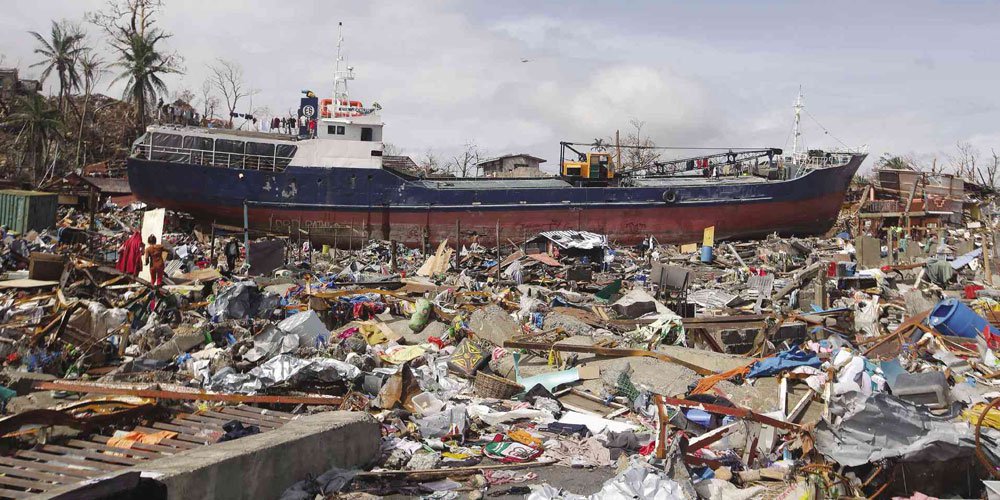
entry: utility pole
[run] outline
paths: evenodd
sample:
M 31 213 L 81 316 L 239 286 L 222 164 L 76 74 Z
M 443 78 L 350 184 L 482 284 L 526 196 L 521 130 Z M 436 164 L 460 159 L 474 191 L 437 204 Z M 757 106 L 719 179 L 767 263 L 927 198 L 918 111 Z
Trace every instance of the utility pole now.
M 615 166 L 615 170 L 621 168 L 621 158 L 620 135 L 620 131 L 616 129 L 615 137 L 616 157 Z

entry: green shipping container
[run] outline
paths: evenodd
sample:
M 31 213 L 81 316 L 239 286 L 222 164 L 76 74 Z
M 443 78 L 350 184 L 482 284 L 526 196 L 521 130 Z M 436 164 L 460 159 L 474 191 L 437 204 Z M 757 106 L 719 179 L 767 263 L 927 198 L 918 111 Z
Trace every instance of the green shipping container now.
M 56 223 L 58 204 L 58 195 L 53 193 L 21 190 L 0 190 L 0 224 L 7 226 L 12 231 L 23 234 L 33 230 L 40 231 L 54 227 Z

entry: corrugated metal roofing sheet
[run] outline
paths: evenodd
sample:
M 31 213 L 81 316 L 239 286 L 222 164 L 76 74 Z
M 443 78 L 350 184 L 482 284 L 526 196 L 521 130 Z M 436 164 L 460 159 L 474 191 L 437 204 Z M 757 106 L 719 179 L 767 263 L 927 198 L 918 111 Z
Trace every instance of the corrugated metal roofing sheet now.
M 551 241 L 561 248 L 589 249 L 602 248 L 608 246 L 607 236 L 585 231 L 575 231 L 565 230 L 563 231 L 550 231 L 539 233 L 539 236 L 543 237 Z

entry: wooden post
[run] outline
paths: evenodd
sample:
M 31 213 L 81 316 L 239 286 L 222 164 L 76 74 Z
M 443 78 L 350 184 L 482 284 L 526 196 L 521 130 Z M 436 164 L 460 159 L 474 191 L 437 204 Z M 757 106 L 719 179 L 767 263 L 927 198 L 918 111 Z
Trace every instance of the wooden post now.
M 395 273 L 398 271 L 397 260 L 397 255 L 396 240 L 390 240 L 390 250 L 391 268 L 391 272 Z
M 250 261 L 249 238 L 248 206 L 245 199 L 243 205 L 244 233 L 244 237 L 245 263 L 249 266 Z
M 986 283 L 992 287 L 993 285 L 992 271 L 990 258 L 990 254 L 993 248 L 990 241 L 992 237 L 992 231 L 983 231 L 983 242 L 982 251 L 984 263 L 985 279 Z M 985 226 L 988 230 L 988 226 Z
M 216 235 L 215 230 L 215 222 L 214 220 L 211 226 L 210 249 L 210 262 L 212 267 L 217 267 L 217 262 L 215 252 Z
M 616 170 L 621 169 L 621 154 L 620 141 L 619 132 L 617 129 L 615 135 L 616 157 L 616 161 L 615 168 Z
M 825 262 L 820 267 L 817 273 L 817 278 L 816 293 L 818 300 L 818 304 L 822 310 L 827 310 L 827 302 L 826 283 L 827 279 L 826 275 L 828 266 Z
M 498 219 L 496 225 L 496 251 L 497 269 L 497 273 L 496 278 L 499 286 L 501 275 L 501 267 L 500 263 L 502 262 L 500 251 L 500 224 Z
M 910 210 L 917 187 L 923 178 L 923 174 L 914 179 L 914 183 L 910 191 L 906 201 L 906 206 L 904 207 L 905 223 L 905 229 L 907 237 L 910 237 L 911 231 L 911 221 Z M 924 210 L 926 211 L 926 206 Z
M 890 228 L 885 231 L 886 239 L 886 247 L 889 248 L 889 255 L 885 256 L 889 258 L 889 264 L 895 264 L 896 262 L 895 252 L 894 252 L 896 244 L 896 238 L 892 227 L 888 227 Z
M 87 234 L 87 243 L 88 251 L 93 255 L 97 254 L 96 248 L 97 244 L 95 239 L 96 225 L 96 208 L 100 197 L 95 187 L 91 186 L 88 193 L 90 200 L 90 217 L 89 230 Z

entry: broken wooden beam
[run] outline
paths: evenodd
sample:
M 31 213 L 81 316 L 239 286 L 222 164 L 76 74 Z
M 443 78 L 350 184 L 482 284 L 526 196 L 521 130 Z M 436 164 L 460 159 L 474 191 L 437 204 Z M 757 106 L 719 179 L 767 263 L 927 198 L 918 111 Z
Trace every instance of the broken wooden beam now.
M 167 390 L 116 386 L 56 380 L 51 382 L 39 381 L 33 384 L 34 389 L 101 394 L 133 396 L 156 399 L 162 399 L 243 403 L 330 405 L 340 405 L 343 401 L 342 397 L 332 396 L 252 395 L 211 393 L 205 392 Z
M 753 411 L 745 408 L 733 407 L 729 407 L 670 397 L 663 397 L 663 403 L 684 408 L 697 409 L 707 412 L 731 416 L 743 419 L 750 420 L 774 427 L 792 431 L 801 431 L 800 425 L 776 419 Z
M 595 354 L 603 356 L 616 357 L 648 357 L 686 367 L 701 375 L 716 375 L 716 372 L 707 369 L 693 363 L 688 362 L 663 353 L 639 349 L 618 349 L 593 346 L 586 346 L 562 344 L 556 344 L 541 342 L 509 341 L 505 341 L 503 346 L 509 348 L 519 348 L 544 351 L 571 352 Z

